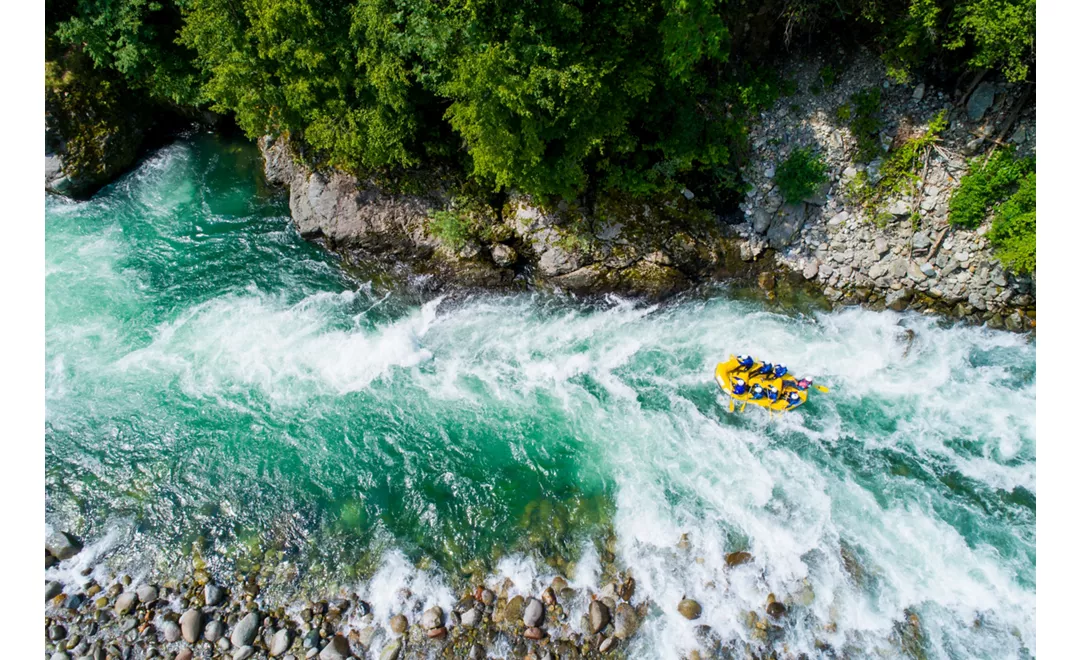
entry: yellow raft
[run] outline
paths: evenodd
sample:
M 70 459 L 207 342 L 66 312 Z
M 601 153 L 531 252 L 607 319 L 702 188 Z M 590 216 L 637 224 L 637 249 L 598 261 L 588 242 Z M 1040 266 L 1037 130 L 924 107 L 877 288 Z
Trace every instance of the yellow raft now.
M 729 360 L 718 364 L 715 371 L 715 378 L 722 391 L 732 398 L 732 411 L 736 401 L 743 403 L 743 407 L 748 403 L 760 406 L 774 412 L 783 412 L 797 407 L 806 402 L 809 390 L 801 390 L 795 384 L 800 380 L 789 373 L 781 378 L 776 378 L 771 375 L 764 376 L 755 373 L 763 366 L 763 362 L 755 362 L 752 367 L 746 368 L 740 365 L 736 356 L 732 355 Z M 750 394 L 754 384 L 759 384 L 767 393 L 771 385 L 776 388 L 778 398 L 774 401 L 766 395 L 756 399 Z M 740 395 L 733 394 L 732 378 L 740 378 L 747 384 L 747 393 Z M 799 398 L 797 402 L 789 402 L 788 398 L 791 392 L 796 392 Z

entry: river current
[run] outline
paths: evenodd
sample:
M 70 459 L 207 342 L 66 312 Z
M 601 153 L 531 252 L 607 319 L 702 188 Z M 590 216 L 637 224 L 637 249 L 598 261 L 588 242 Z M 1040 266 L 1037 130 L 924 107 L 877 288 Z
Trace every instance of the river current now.
M 768 593 L 791 604 L 781 649 L 818 658 L 822 642 L 850 657 L 901 657 L 897 623 L 917 614 L 927 658 L 1015 658 L 1035 655 L 1035 343 L 1027 337 L 928 318 L 855 309 L 794 314 L 718 291 L 657 305 L 612 297 L 588 303 L 554 295 L 473 293 L 436 296 L 342 269 L 332 255 L 301 239 L 290 224 L 286 196 L 264 185 L 258 153 L 249 145 L 196 135 L 164 148 L 86 203 L 51 197 L 46 202 L 46 523 L 90 540 L 89 557 L 135 575 L 184 570 L 196 556 L 221 576 L 251 561 L 275 562 L 275 580 L 262 597 L 283 599 L 328 585 L 345 586 L 369 599 L 377 617 L 388 619 L 406 599 L 449 607 L 469 575 L 513 579 L 518 591 L 536 593 L 561 571 L 576 586 L 598 588 L 606 565 L 632 569 L 640 594 L 654 603 L 630 656 L 675 658 L 695 647 L 694 625 L 705 624 L 726 639 L 755 640 L 746 612 L 763 610 Z M 771 420 L 759 409 L 732 414 L 711 377 L 716 362 L 736 352 L 772 359 L 831 388 L 799 410 Z M 701 602 L 703 618 L 690 623 L 675 610 L 683 595 Z M 752 554 L 751 562 L 729 569 L 724 555 L 742 549 Z

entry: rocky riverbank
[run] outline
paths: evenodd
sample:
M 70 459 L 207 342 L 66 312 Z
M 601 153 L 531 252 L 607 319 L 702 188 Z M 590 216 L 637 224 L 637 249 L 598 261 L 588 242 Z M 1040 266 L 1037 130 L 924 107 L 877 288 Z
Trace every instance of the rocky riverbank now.
M 799 89 L 764 113 L 751 132 L 752 160 L 743 172 L 753 186 L 741 206 L 746 219 L 738 228 L 751 259 L 773 249 L 778 263 L 822 287 L 826 296 L 836 304 L 866 303 L 875 308 L 910 309 L 940 313 L 1011 330 L 1033 328 L 1035 315 L 1035 275 L 1019 276 L 1000 268 L 987 238 L 988 222 L 971 231 L 948 224 L 949 200 L 968 168 L 968 159 L 1009 145 L 1021 156 L 1035 155 L 1035 106 L 1032 86 L 1003 84 L 977 79 L 965 89 L 942 89 L 918 78 L 905 85 L 890 84 L 881 60 L 863 52 L 836 73 L 822 59 L 794 62 L 788 72 Z M 949 122 L 925 160 L 915 186 L 881 202 L 884 215 L 874 219 L 852 191 L 852 183 L 864 172 L 871 183 L 879 182 L 884 158 L 905 139 L 925 134 L 931 119 L 944 110 Z M 775 183 L 777 167 L 795 148 L 811 147 L 823 155 L 828 167 L 828 181 L 816 194 L 796 204 L 785 203 Z M 880 89 L 881 138 L 885 155 L 864 164 L 857 160 L 858 145 L 851 129 L 837 117 L 858 91 Z
M 203 567 L 176 578 L 134 580 L 126 574 L 105 574 L 84 562 L 85 567 L 67 581 L 45 580 L 45 651 L 52 660 L 172 658 L 176 660 L 265 658 L 339 660 L 354 658 L 397 660 L 409 658 L 519 658 L 535 660 L 601 657 L 635 657 L 636 637 L 648 620 L 661 615 L 661 610 L 639 592 L 631 569 L 613 571 L 600 589 L 574 587 L 566 577 L 557 576 L 535 594 L 505 577 L 491 576 L 464 587 L 448 610 L 402 585 L 395 594 L 389 610 L 384 602 L 378 610 L 356 593 L 343 588 L 320 599 L 285 600 L 267 596 L 262 587 L 266 574 L 261 563 L 227 581 L 217 580 Z M 805 582 L 798 592 L 779 598 L 769 593 L 757 611 L 744 612 L 749 639 L 721 639 L 706 624 L 692 627 L 697 648 L 685 656 L 692 660 L 721 653 L 737 653 L 748 658 L 769 657 L 769 649 L 782 642 L 787 618 L 797 617 L 814 602 L 813 588 Z M 83 544 L 71 534 L 55 533 L 46 540 L 46 569 L 78 566 Z M 900 648 L 919 648 L 919 619 L 912 613 L 898 628 L 895 642 Z M 703 616 L 702 604 L 687 597 L 670 604 L 681 617 L 694 622 Z M 753 557 L 747 551 L 727 554 L 727 571 L 755 571 Z M 677 547 L 690 553 L 691 543 L 684 535 Z
M 1035 326 L 1035 277 L 1008 273 L 997 263 L 986 235 L 988 224 L 969 231 L 948 224 L 948 200 L 967 168 L 967 158 L 998 147 L 1003 131 L 1021 155 L 1034 154 L 1034 107 L 1025 88 L 982 81 L 964 94 L 952 94 L 923 82 L 891 86 L 880 61 L 866 53 L 857 56 L 823 89 L 821 60 L 797 62 L 790 71 L 797 90 L 763 114 L 751 131 L 751 157 L 743 172 L 752 186 L 741 205 L 742 218 L 719 218 L 695 206 L 693 191 L 653 203 L 606 201 L 542 208 L 530 198 L 511 192 L 499 209 L 456 209 L 450 185 L 435 179 L 424 194 L 402 194 L 334 170 L 312 170 L 284 139 L 261 139 L 268 181 L 289 188 L 291 213 L 303 236 L 320 240 L 352 262 L 389 261 L 409 271 L 434 275 L 441 281 L 480 287 L 541 287 L 583 294 L 610 292 L 661 297 L 709 282 L 737 279 L 753 282 L 774 296 L 779 278 L 825 297 L 831 305 L 865 304 L 875 309 L 918 310 L 1022 332 Z M 932 116 L 945 109 L 950 122 L 924 164 L 917 188 L 882 203 L 886 215 L 872 219 L 850 186 L 864 172 L 872 183 L 880 178 L 881 158 L 860 164 L 852 130 L 837 119 L 838 111 L 858 90 L 882 89 L 880 137 L 887 155 L 889 146 L 925 132 Z M 814 196 L 797 203 L 785 203 L 773 181 L 778 164 L 794 149 L 807 145 L 824 155 L 829 181 Z M 431 222 L 439 213 L 459 216 L 484 229 L 450 241 Z

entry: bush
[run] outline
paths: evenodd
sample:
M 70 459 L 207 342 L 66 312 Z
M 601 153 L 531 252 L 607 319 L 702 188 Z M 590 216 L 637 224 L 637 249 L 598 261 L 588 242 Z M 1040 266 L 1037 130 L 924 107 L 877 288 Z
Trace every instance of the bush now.
M 427 226 L 431 235 L 439 239 L 451 249 L 456 251 L 461 249 L 473 235 L 473 231 L 467 218 L 452 211 L 435 211 L 428 220 Z
M 1022 180 L 1017 191 L 997 209 L 991 230 L 988 236 L 995 249 L 995 255 L 1005 267 L 1019 273 L 1025 273 L 1034 270 L 1036 263 L 1036 172 L 1029 172 Z
M 795 202 L 812 196 L 827 179 L 827 167 L 821 156 L 808 148 L 796 148 L 791 153 L 776 170 L 775 180 L 777 185 L 786 201 Z
M 880 169 L 880 178 L 876 184 L 871 184 L 866 172 L 859 172 L 849 185 L 848 190 L 850 196 L 864 205 L 867 215 L 880 226 L 884 226 L 890 217 L 881 210 L 882 203 L 893 198 L 914 195 L 921 182 L 919 175 L 919 168 L 932 144 L 938 141 L 940 133 L 947 127 L 947 114 L 943 109 L 929 123 L 925 132 L 920 136 L 911 138 L 898 145 L 885 160 Z M 917 227 L 920 220 L 919 211 L 915 210 L 912 214 L 911 219 L 913 226 Z
M 850 105 L 842 106 L 838 111 L 838 116 L 850 116 L 850 128 L 856 141 L 857 149 L 857 158 L 864 162 L 872 160 L 882 154 L 882 148 L 879 137 L 879 133 L 882 127 L 882 121 L 880 117 L 881 103 L 881 91 L 877 88 L 869 88 L 855 93 L 851 98 Z
M 970 229 L 977 227 L 984 221 L 994 207 L 1007 199 L 1015 192 L 1024 178 L 1035 169 L 1034 159 L 1017 159 L 1011 149 L 1002 149 L 990 156 L 974 158 L 969 163 L 969 172 L 962 178 L 959 186 L 950 199 L 949 210 L 949 220 L 951 224 Z

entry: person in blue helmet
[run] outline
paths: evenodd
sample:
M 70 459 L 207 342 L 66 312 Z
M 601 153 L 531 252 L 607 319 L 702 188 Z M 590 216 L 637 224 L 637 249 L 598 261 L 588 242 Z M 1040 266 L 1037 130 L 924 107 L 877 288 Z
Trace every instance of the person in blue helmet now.
M 776 402 L 779 396 L 779 392 L 776 386 L 771 383 L 767 388 L 767 393 L 768 397 L 772 402 Z
M 753 376 L 757 376 L 768 377 L 772 374 L 773 370 L 773 365 L 769 363 L 763 363 L 762 366 L 749 375 Z
M 773 370 L 773 378 L 781 378 L 788 373 L 788 369 L 783 364 L 777 364 Z
M 765 397 L 765 391 L 759 383 L 755 383 L 752 387 L 750 391 L 751 397 L 754 399 L 761 399 Z
M 732 379 L 732 393 L 739 396 L 747 394 L 748 387 L 745 381 L 740 378 L 736 377 Z
M 789 408 L 794 407 L 802 403 L 802 399 L 797 391 L 792 391 L 787 394 L 786 399 Z
M 750 356 L 746 355 L 735 356 L 739 365 L 743 370 L 747 370 L 753 367 L 754 363 L 754 359 Z

